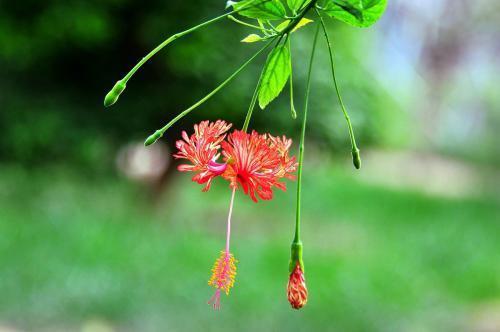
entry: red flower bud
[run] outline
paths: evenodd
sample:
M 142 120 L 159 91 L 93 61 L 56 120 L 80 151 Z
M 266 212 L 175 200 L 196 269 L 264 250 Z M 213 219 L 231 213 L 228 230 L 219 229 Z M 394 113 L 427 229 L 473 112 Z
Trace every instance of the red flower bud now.
M 294 270 L 291 274 L 288 282 L 287 291 L 288 300 L 291 305 L 293 309 L 299 309 L 303 307 L 307 302 L 308 291 L 306 286 L 304 274 L 301 268 L 299 263 L 297 263 Z

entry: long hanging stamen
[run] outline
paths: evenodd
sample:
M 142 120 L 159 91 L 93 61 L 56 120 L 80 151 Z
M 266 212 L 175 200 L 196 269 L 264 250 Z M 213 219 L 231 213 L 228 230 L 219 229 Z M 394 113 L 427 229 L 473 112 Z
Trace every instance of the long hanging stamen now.
M 212 305 L 213 309 L 215 310 L 219 310 L 220 308 L 220 289 L 217 289 L 212 297 L 209 299 L 208 304 Z
M 230 290 L 234 284 L 236 273 L 236 265 L 237 261 L 229 251 L 230 245 L 231 223 L 232 212 L 236 188 L 233 188 L 232 193 L 229 210 L 227 222 L 226 245 L 225 250 L 221 252 L 220 256 L 216 261 L 212 269 L 212 275 L 208 283 L 210 285 L 217 289 L 208 302 L 216 310 L 220 309 L 220 295 L 222 290 L 228 295 Z
M 226 252 L 229 253 L 230 240 L 231 226 L 232 208 L 233 210 L 234 199 L 236 190 L 236 186 L 234 189 L 233 187 L 231 198 L 230 205 L 227 222 L 227 227 L 226 246 Z

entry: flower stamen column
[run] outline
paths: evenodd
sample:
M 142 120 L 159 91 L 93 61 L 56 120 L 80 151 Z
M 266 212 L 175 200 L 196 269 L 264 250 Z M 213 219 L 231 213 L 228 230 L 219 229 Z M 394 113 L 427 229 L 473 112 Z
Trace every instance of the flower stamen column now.
M 212 275 L 207 284 L 217 289 L 208 302 L 216 310 L 220 309 L 220 294 L 222 290 L 228 295 L 231 287 L 233 287 L 236 274 L 236 265 L 237 261 L 230 252 L 231 219 L 236 187 L 232 191 L 232 192 L 227 222 L 226 239 L 226 244 L 225 251 L 222 251 L 220 256 L 216 261 L 212 269 Z

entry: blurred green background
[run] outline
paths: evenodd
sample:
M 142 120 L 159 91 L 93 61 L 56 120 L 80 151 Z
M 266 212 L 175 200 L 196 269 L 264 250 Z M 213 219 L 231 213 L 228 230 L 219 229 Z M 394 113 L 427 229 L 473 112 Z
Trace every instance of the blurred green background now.
M 221 180 L 207 194 L 185 174 L 178 174 L 170 154 L 181 131 L 204 119 L 224 119 L 240 127 L 265 56 L 261 58 L 218 95 L 173 127 L 159 145 L 142 149 L 142 139 L 216 86 L 260 46 L 238 43 L 251 31 L 226 20 L 182 39 L 152 60 L 133 78 L 118 104 L 106 111 L 101 104 L 106 91 L 138 60 L 165 37 L 223 12 L 224 0 L 172 1 L 94 0 L 0 1 L 0 269 L 0 331 L 396 331 L 500 331 L 500 150 L 498 131 L 500 124 L 499 4 L 496 0 L 464 1 L 418 1 L 390 0 L 385 16 L 371 29 L 356 29 L 333 22 L 329 24 L 336 54 L 338 77 L 362 151 L 363 168 L 357 172 L 351 165 L 347 130 L 332 88 L 325 48 L 320 47 L 314 74 L 303 189 L 303 235 L 309 303 L 302 311 L 292 311 L 286 299 L 287 266 L 294 219 L 295 182 L 269 202 L 252 203 L 247 196 L 238 195 L 235 203 L 232 249 L 239 262 L 237 281 L 229 297 L 223 297 L 222 311 L 216 313 L 205 303 L 213 292 L 206 284 L 212 264 L 224 244 L 224 227 L 230 193 Z M 291 119 L 287 91 L 266 110 L 256 111 L 250 127 L 296 138 L 301 121 Z M 297 108 L 300 116 L 308 53 L 311 46 L 313 28 L 309 26 L 294 34 L 293 53 Z

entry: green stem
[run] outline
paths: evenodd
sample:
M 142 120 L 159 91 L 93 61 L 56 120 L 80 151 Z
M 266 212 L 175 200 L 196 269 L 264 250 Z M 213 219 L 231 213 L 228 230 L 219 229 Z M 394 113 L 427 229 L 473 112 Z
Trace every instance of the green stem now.
M 261 81 L 262 77 L 262 72 L 260 75 L 255 89 L 249 106 L 242 130 L 242 131 L 247 132 L 248 128 L 256 103 L 258 96 Z
M 151 135 L 146 139 L 145 144 L 147 146 L 152 144 L 162 137 L 166 130 L 167 130 L 179 120 L 198 107 L 214 95 L 235 77 L 251 62 L 261 53 L 270 46 L 270 44 L 278 38 L 277 46 L 279 44 L 284 36 L 288 34 L 305 15 L 314 5 L 318 0 L 312 0 L 304 9 L 295 21 L 290 24 L 287 28 L 278 35 L 272 39 L 229 77 L 222 83 L 203 98 L 193 105 L 179 114 L 163 127 Z M 260 80 L 252 99 L 249 110 L 246 117 L 243 129 L 245 132 L 248 128 L 249 122 L 255 106 L 255 100 L 259 90 Z
M 257 21 L 262 31 L 265 31 L 263 32 L 267 35 L 265 36 L 269 36 L 271 35 L 267 32 L 270 31 L 270 30 L 265 27 L 263 23 L 260 19 L 257 19 Z
M 138 62 L 122 79 L 117 81 L 112 89 L 108 93 L 105 98 L 104 103 L 104 107 L 109 107 L 116 103 L 120 96 L 126 88 L 126 85 L 131 78 L 144 64 L 161 50 L 169 44 L 178 39 L 188 34 L 201 28 L 216 22 L 226 17 L 239 12 L 254 6 L 252 1 L 248 5 L 238 9 L 211 19 L 193 27 L 181 32 L 177 33 L 173 35 L 168 38 L 155 48 Z M 266 1 L 271 1 L 269 0 L 263 0 Z
M 251 24 L 240 20 L 231 15 L 229 15 L 226 17 L 234 22 L 235 22 L 244 26 L 249 27 L 256 29 L 257 29 L 263 32 L 265 31 L 269 32 L 272 30 L 266 29 L 266 28 Z
M 248 129 L 249 124 L 255 107 L 259 92 L 260 88 L 260 85 L 264 72 L 262 71 L 259 77 L 259 79 L 253 94 L 246 117 L 245 118 L 244 124 L 242 128 L 242 131 L 246 132 Z M 275 48 L 280 44 L 281 40 L 283 37 L 283 35 L 278 35 L 272 40 L 278 39 L 277 44 L 276 42 Z
M 294 97 L 293 78 L 293 66 L 292 57 L 291 42 L 291 38 L 288 38 L 288 46 L 290 53 L 290 76 L 289 80 L 290 92 L 290 105 L 291 115 L 293 119 L 297 119 L 297 115 L 294 103 Z
M 307 0 L 303 0 L 300 6 L 299 7 L 299 13 L 303 7 L 304 9 L 304 4 L 305 4 Z
M 331 67 L 331 71 L 333 79 L 334 85 L 338 99 L 340 105 L 346 121 L 348 126 L 349 133 L 351 144 L 353 160 L 354 165 L 358 170 L 361 164 L 358 147 L 357 147 L 352 125 L 341 96 L 338 85 L 336 77 L 334 58 L 333 54 L 333 50 L 327 30 L 323 18 L 317 8 L 315 10 L 320 19 L 320 21 L 326 41 L 328 47 Z
M 301 206 L 301 194 L 302 174 L 304 155 L 305 132 L 306 130 L 307 118 L 312 72 L 313 64 L 316 48 L 320 25 L 317 25 L 317 27 L 314 38 L 310 59 L 306 87 L 306 92 L 304 104 L 304 112 L 301 131 L 301 135 L 299 149 L 298 174 L 297 181 L 297 196 L 296 213 L 295 232 L 293 241 L 291 245 L 291 255 L 289 265 L 289 272 L 292 274 L 298 263 L 303 271 L 305 271 L 303 260 L 303 246 L 300 237 Z
M 308 11 L 314 7 L 317 1 L 318 0 L 313 0 L 309 3 L 308 3 L 296 18 L 282 31 L 282 34 L 286 34 L 292 31 L 307 13 Z
M 318 0 L 312 0 L 290 24 L 281 32 L 275 38 L 279 38 L 276 45 L 279 45 L 283 37 L 286 35 L 285 43 L 289 41 L 289 33 L 300 21 L 306 14 L 314 5 Z M 262 72 L 252 98 L 245 120 L 242 130 L 246 132 L 248 129 L 249 123 L 254 110 L 260 87 L 260 83 L 262 76 Z M 291 97 L 291 108 L 292 116 L 295 120 L 296 116 L 296 113 L 293 101 L 293 84 L 290 80 Z M 265 29 L 261 21 L 259 19 L 258 22 L 262 29 Z M 292 73 L 290 79 L 292 81 Z
M 165 126 L 158 130 L 153 134 L 149 136 L 145 142 L 145 145 L 148 146 L 156 142 L 160 138 L 162 137 L 166 130 L 167 130 L 174 124 L 179 120 L 198 107 L 202 104 L 209 99 L 230 82 L 245 68 L 259 55 L 269 47 L 274 40 L 274 39 L 270 41 L 242 65 L 222 83 L 204 97 L 190 107 L 179 114 L 169 122 Z
M 248 4 L 248 6 L 243 7 L 237 10 L 234 10 L 230 12 L 211 19 L 193 27 L 179 33 L 173 35 L 160 44 L 141 60 L 122 80 L 125 84 L 130 79 L 141 66 L 157 53 L 166 46 L 177 39 L 194 31 L 198 30 L 198 29 L 216 22 L 226 17 L 244 10 L 249 8 L 253 2 Z
M 266 22 L 271 28 L 274 32 L 279 32 L 269 20 L 266 20 Z
M 304 151 L 305 135 L 306 129 L 309 98 L 311 82 L 313 63 L 319 31 L 319 26 L 318 24 L 315 34 L 309 64 L 308 74 L 306 84 L 306 91 L 304 105 L 304 112 L 302 124 L 300 142 L 299 149 L 299 153 L 297 183 L 297 200 L 296 213 L 295 234 L 294 238 L 293 243 L 300 243 L 300 231 L 301 209 L 301 193 L 302 175 L 304 155 Z

